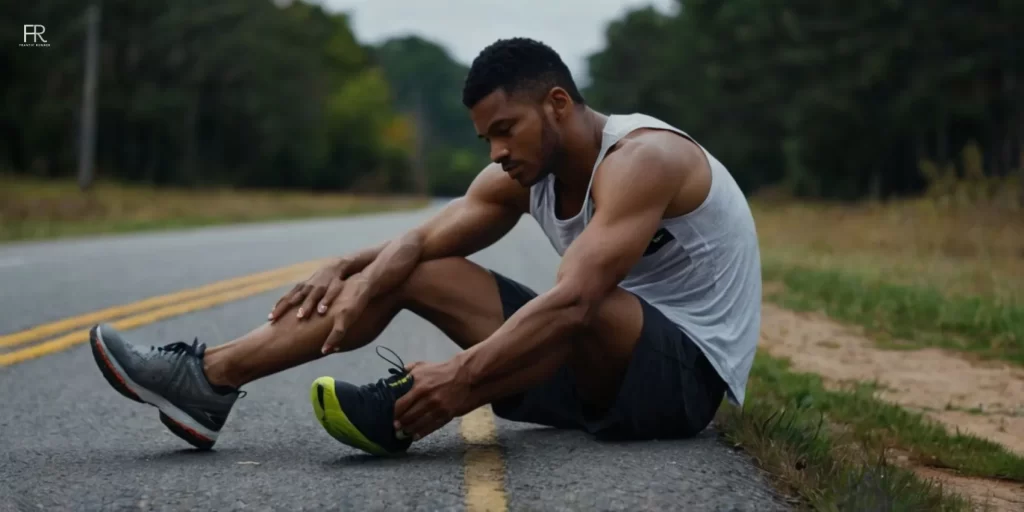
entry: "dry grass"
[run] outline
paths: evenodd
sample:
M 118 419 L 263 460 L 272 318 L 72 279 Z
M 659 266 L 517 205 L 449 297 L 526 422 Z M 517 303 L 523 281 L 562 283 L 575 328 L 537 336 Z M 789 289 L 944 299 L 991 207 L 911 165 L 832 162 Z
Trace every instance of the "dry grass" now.
M 45 238 L 68 235 L 79 235 L 280 219 L 333 216 L 422 207 L 427 200 L 415 197 L 383 197 L 272 191 L 242 191 L 223 188 L 195 190 L 122 185 L 110 183 L 98 183 L 86 193 L 80 192 L 73 182 L 32 180 L 0 174 L 0 241 Z
M 881 342 L 899 338 L 903 347 L 942 347 L 1024 364 L 1024 211 L 1014 206 L 952 202 L 945 196 L 884 204 L 829 204 L 757 199 L 752 203 L 759 230 L 765 279 L 786 284 L 768 297 L 793 309 L 822 311 L 837 319 L 866 327 Z
M 716 423 L 724 432 L 727 441 L 751 454 L 782 490 L 797 497 L 801 508 L 821 510 L 971 510 L 980 505 L 896 464 L 885 455 L 894 447 L 906 447 L 913 461 L 929 467 L 947 467 L 963 474 L 1019 480 L 1024 479 L 1021 460 L 998 445 L 966 435 L 950 434 L 916 414 L 875 399 L 869 386 L 837 391 L 827 391 L 818 376 L 792 372 L 783 361 L 759 352 L 748 388 L 749 402 L 741 409 L 726 405 L 719 412 Z
M 910 201 L 881 204 L 839 205 L 786 202 L 752 202 L 765 263 L 819 269 L 841 269 L 892 283 L 941 289 L 945 294 L 981 296 L 1020 303 L 1024 302 L 1024 211 L 979 207 L 954 207 L 928 198 Z
M 1024 189 L 1015 181 L 1013 190 L 976 180 L 962 188 L 946 180 L 926 198 L 904 202 L 848 204 L 809 203 L 760 197 L 751 201 L 760 237 L 767 297 L 791 308 L 820 310 L 835 318 L 867 327 L 870 334 L 898 337 L 915 346 L 939 346 L 1024 364 L 1024 207 L 1012 198 L 1024 198 Z M 792 372 L 784 362 L 759 353 L 751 375 L 746 408 L 723 407 L 718 419 L 727 439 L 749 451 L 783 488 L 800 497 L 801 504 L 812 509 L 969 510 L 979 506 L 886 460 L 886 450 L 897 447 L 924 466 L 938 466 L 981 477 L 1024 481 L 1020 458 L 1000 446 L 965 435 L 949 433 L 915 413 L 876 399 L 869 386 L 847 391 L 826 391 L 817 376 Z M 999 201 L 984 200 L 999 195 Z

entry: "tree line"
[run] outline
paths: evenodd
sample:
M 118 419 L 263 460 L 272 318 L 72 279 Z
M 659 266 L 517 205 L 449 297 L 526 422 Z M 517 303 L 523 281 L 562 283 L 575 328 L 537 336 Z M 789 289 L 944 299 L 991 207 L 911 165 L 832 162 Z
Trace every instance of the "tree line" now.
M 607 112 L 644 112 L 661 118 L 693 134 L 728 166 L 748 193 L 774 184 L 802 196 L 836 198 L 883 197 L 921 192 L 937 169 L 960 165 L 962 153 L 972 147 L 982 156 L 981 172 L 992 177 L 1023 173 L 1024 133 L 1024 2 L 1017 0 L 911 2 L 904 0 L 786 2 L 779 0 L 677 0 L 677 11 L 668 15 L 649 8 L 630 11 L 606 26 L 606 47 L 589 58 L 589 85 L 583 92 L 593 106 Z M 106 0 L 102 2 L 97 112 L 96 170 L 100 178 L 165 185 L 215 185 L 460 195 L 487 159 L 486 147 L 477 140 L 459 96 L 466 69 L 440 46 L 416 37 L 396 38 L 374 46 L 356 40 L 345 14 L 328 12 L 308 2 L 234 1 Z M 71 177 L 76 171 L 85 53 L 85 1 L 39 0 L 35 2 L 4 2 L 15 23 L 44 23 L 48 48 L 22 47 L 22 32 L 0 32 L 0 71 L 3 108 L 0 114 L 0 170 L 46 178 Z
M 456 193 L 468 166 L 478 166 L 487 153 L 465 140 L 474 135 L 458 102 L 464 70 L 438 46 L 413 38 L 397 40 L 375 47 L 357 42 L 345 14 L 327 12 L 318 5 L 293 1 L 282 7 L 269 1 L 223 0 L 216 2 L 156 0 L 105 0 L 101 6 L 95 161 L 98 178 L 163 185 L 263 187 L 340 190 Z M 40 0 L 36 2 L 9 2 L 5 9 L 18 22 L 44 24 L 47 47 L 24 47 L 21 30 L 0 32 L 0 70 L 4 107 L 0 113 L 0 170 L 52 179 L 76 173 L 84 72 L 87 3 L 73 0 Z
M 983 173 L 999 177 L 1024 173 L 1024 2 L 1016 0 L 974 2 L 886 0 L 792 2 L 781 0 L 678 0 L 673 15 L 647 8 L 632 11 L 606 28 L 607 46 L 588 60 L 593 84 L 585 93 L 601 109 L 650 112 L 691 132 L 725 163 L 747 191 L 778 184 L 796 195 L 831 198 L 879 198 L 921 192 L 936 170 L 953 166 L 963 174 L 963 153 L 973 148 L 983 156 Z

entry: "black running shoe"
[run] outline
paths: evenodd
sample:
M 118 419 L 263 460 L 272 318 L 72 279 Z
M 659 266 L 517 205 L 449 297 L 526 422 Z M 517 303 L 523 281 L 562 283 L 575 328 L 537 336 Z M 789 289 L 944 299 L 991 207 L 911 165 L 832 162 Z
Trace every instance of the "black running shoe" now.
M 315 380 L 311 387 L 311 400 L 316 417 L 325 430 L 338 441 L 371 454 L 384 456 L 404 453 L 412 443 L 411 437 L 394 430 L 394 407 L 397 400 L 412 388 L 413 378 L 405 369 L 400 358 L 398 364 L 380 355 L 398 368 L 388 368 L 392 376 L 379 379 L 376 383 L 366 384 L 358 387 L 346 382 L 338 381 L 331 377 L 321 377 Z
M 203 357 L 207 346 L 195 340 L 192 344 L 180 341 L 160 347 L 150 347 L 146 350 L 127 343 L 113 327 L 105 324 L 94 326 L 90 331 L 90 343 L 95 360 L 102 374 L 114 389 L 129 399 L 157 407 L 160 411 L 160 419 L 173 433 L 199 449 L 207 450 L 212 448 L 235 402 L 243 392 L 210 384 L 203 369 Z

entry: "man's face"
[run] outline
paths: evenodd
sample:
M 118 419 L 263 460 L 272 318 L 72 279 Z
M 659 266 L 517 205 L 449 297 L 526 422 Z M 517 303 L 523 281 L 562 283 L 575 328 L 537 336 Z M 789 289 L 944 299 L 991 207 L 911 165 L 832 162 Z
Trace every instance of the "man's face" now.
M 561 140 L 561 128 L 554 123 L 551 108 L 546 107 L 544 102 L 532 100 L 524 95 L 510 96 L 499 89 L 479 101 L 471 110 L 471 117 L 477 133 L 490 144 L 490 160 L 502 165 L 506 173 L 524 187 L 531 186 L 563 165 L 565 155 Z

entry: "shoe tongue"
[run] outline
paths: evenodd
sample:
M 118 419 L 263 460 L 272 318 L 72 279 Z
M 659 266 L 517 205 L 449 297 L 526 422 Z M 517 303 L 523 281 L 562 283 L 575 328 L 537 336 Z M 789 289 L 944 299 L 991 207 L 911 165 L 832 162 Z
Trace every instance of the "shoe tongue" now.
M 395 369 L 390 369 L 392 376 L 383 379 L 385 384 L 397 398 L 402 396 L 410 390 L 413 384 L 413 377 L 407 371 L 399 371 Z

